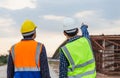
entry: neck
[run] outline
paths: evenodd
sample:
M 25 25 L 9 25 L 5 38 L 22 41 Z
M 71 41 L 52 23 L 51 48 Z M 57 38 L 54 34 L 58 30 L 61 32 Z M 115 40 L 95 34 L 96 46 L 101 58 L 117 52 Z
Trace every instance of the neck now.
M 23 38 L 26 40 L 35 40 L 32 38 Z
M 73 36 L 67 36 L 67 40 L 68 39 L 75 37 L 77 35 Z

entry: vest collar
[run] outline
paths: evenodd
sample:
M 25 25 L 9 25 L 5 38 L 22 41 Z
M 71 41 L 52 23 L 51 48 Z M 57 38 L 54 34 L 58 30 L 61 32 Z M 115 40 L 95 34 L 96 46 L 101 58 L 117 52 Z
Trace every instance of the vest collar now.
M 23 39 L 22 40 L 22 41 L 27 40 L 35 40 L 31 38 L 25 38 Z
M 80 36 L 76 35 L 78 36 L 75 36 L 67 40 L 67 42 L 71 42 L 76 40 L 80 38 Z

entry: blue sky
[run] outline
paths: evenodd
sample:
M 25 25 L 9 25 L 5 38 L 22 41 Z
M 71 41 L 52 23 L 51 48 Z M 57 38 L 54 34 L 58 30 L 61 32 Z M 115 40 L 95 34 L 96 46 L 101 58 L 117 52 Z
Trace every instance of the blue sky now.
M 37 30 L 37 36 L 36 40 L 37 40 L 44 43 L 46 47 L 48 55 L 49 56 L 51 56 L 59 45 L 65 38 L 63 34 L 62 33 L 62 20 L 66 17 L 70 17 L 74 18 L 78 20 L 77 25 L 81 26 L 81 23 L 84 22 L 84 23 L 89 25 L 89 30 L 90 34 L 95 34 L 99 35 L 103 33 L 107 35 L 108 34 L 119 34 L 120 32 L 120 4 L 119 6 L 120 0 L 0 0 L 0 33 L 0 52 L 3 53 L 7 53 L 7 50 L 9 50 L 10 46 L 19 41 L 22 37 L 20 32 L 20 28 L 22 23 L 25 19 L 29 19 L 35 22 L 38 27 Z

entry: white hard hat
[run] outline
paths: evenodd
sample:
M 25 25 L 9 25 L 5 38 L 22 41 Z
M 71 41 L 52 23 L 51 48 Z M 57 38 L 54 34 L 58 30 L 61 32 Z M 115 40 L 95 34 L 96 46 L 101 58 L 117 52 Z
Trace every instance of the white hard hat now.
M 78 28 L 76 24 L 76 21 L 72 18 L 67 17 L 67 19 L 66 17 L 63 21 L 63 30 L 69 30 L 73 29 Z

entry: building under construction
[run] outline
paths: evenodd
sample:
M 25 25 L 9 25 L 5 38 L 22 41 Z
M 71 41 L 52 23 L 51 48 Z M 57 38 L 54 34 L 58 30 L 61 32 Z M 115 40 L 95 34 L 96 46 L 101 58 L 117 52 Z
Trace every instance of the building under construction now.
M 91 42 L 93 50 L 95 57 L 97 69 L 97 73 L 98 72 L 105 74 L 116 74 L 120 75 L 120 35 L 92 35 L 91 38 Z M 52 58 L 55 59 L 59 59 L 59 53 L 58 48 Z M 66 42 L 67 41 L 63 42 L 64 43 L 60 45 L 60 47 L 64 45 Z

